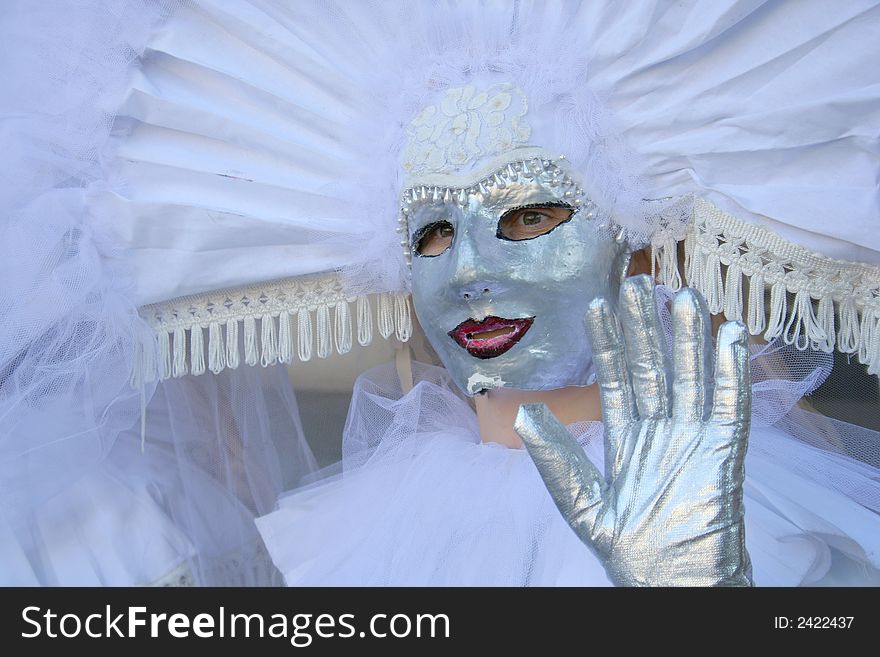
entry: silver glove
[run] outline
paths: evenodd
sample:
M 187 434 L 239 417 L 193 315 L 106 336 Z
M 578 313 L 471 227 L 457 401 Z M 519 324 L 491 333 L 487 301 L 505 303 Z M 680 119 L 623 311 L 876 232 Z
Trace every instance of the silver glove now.
M 605 298 L 592 301 L 585 320 L 597 367 L 605 433 L 605 476 L 600 473 L 562 425 L 543 404 L 521 405 L 515 425 L 563 516 L 585 544 L 597 554 L 614 584 L 628 586 L 751 586 L 751 565 L 745 545 L 742 487 L 751 409 L 751 391 L 746 327 L 739 322 L 723 323 L 717 337 L 717 355 L 713 358 L 708 312 L 700 295 L 688 288 L 675 295 L 672 313 L 674 328 L 673 364 L 668 363 L 664 334 L 656 311 L 651 278 L 642 276 L 627 279 L 620 290 L 619 319 Z

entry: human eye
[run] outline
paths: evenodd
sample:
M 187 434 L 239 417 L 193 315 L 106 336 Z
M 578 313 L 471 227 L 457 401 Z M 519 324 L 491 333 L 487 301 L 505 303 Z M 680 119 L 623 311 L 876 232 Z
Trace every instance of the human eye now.
M 548 233 L 561 224 L 567 222 L 573 214 L 574 209 L 566 205 L 561 204 L 557 205 L 547 205 L 516 208 L 508 211 L 501 218 L 498 225 L 496 236 L 501 239 L 516 241 L 531 239 Z
M 432 223 L 417 231 L 413 238 L 413 249 L 418 256 L 432 257 L 439 255 L 446 251 L 450 246 L 452 242 L 454 234 L 454 226 L 448 221 L 443 220 Z

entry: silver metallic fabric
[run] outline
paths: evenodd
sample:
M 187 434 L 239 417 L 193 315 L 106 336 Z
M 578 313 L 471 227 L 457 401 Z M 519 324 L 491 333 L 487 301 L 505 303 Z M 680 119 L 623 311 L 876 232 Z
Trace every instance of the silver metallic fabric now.
M 720 327 L 714 356 L 705 303 L 697 292 L 686 288 L 676 295 L 673 306 L 674 342 L 670 363 L 654 303 L 652 282 L 646 275 L 625 280 L 620 292 L 619 317 L 604 298 L 593 300 L 585 319 L 597 369 L 605 427 L 605 476 L 590 462 L 568 432 L 542 404 L 521 406 L 515 428 L 527 447 L 557 505 L 575 532 L 601 558 L 611 579 L 620 586 L 751 586 L 751 566 L 745 543 L 742 488 L 751 408 L 751 391 L 746 328 L 740 322 L 727 322 Z
M 537 164 L 518 163 L 491 177 L 492 186 L 472 181 L 473 186 L 428 194 L 412 189 L 406 195 L 409 238 L 415 253 L 412 260 L 412 286 L 415 311 L 431 343 L 456 384 L 470 395 L 500 387 L 541 390 L 593 383 L 590 346 L 583 338 L 582 319 L 592 298 L 617 294 L 629 257 L 626 246 L 612 238 L 593 204 L 576 198 L 577 186 L 550 161 Z M 571 217 L 543 234 L 525 239 L 509 239 L 501 220 L 515 210 L 542 206 L 566 208 Z M 441 223 L 452 239 L 445 251 L 432 255 L 419 254 L 420 239 Z

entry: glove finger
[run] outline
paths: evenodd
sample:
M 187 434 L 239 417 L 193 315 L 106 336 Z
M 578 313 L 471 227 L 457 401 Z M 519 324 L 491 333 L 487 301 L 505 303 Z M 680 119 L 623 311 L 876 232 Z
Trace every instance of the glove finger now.
M 647 275 L 628 278 L 621 287 L 619 312 L 625 338 L 627 359 L 638 412 L 641 420 L 667 417 L 669 413 L 669 390 L 667 376 L 668 366 L 665 339 L 656 309 L 653 291 L 653 282 Z
M 702 297 L 693 288 L 684 288 L 675 297 L 672 310 L 674 335 L 673 356 L 673 365 L 674 373 L 672 390 L 673 406 L 673 417 L 690 422 L 700 422 L 707 419 L 711 408 L 712 392 L 714 385 L 712 377 L 714 356 L 713 351 L 708 310 Z

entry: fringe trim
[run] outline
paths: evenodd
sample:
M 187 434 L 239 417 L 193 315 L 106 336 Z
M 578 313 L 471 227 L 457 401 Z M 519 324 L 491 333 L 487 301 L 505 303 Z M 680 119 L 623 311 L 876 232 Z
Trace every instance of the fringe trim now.
M 394 337 L 405 343 L 412 335 L 412 320 L 408 293 L 388 293 L 359 297 L 344 297 L 339 276 L 331 274 L 288 279 L 272 283 L 181 298 L 140 308 L 139 313 L 152 328 L 155 343 L 142 351 L 131 380 L 135 387 L 158 380 L 237 368 L 240 364 L 269 366 L 278 363 L 289 364 L 296 358 L 306 362 L 314 356 L 327 359 L 332 353 L 345 354 L 351 350 L 355 335 L 360 346 L 372 343 L 374 322 L 383 338 Z
M 745 223 L 701 198 L 693 201 L 693 219 L 683 235 L 660 230 L 651 244 L 657 280 L 677 290 L 683 282 L 677 258 L 678 243 L 683 240 L 685 280 L 704 295 L 710 311 L 745 323 L 750 333 L 771 340 L 778 337 L 802 350 L 808 348 L 854 354 L 871 374 L 880 375 L 880 267 L 831 259 L 787 241 L 766 228 Z M 141 308 L 139 313 L 153 329 L 155 344 L 141 350 L 131 381 L 136 388 L 152 381 L 238 368 L 241 362 L 251 366 L 310 360 L 315 353 L 321 359 L 351 351 L 356 333 L 358 345 L 371 344 L 375 326 L 382 337 L 408 341 L 413 331 L 408 293 L 392 293 L 346 298 L 339 275 L 327 274 L 288 279 L 271 283 L 186 297 Z
M 695 199 L 693 219 L 684 238 L 685 258 L 684 266 L 687 283 L 703 294 L 712 313 L 723 312 L 728 320 L 742 320 L 752 335 L 761 335 L 768 340 L 781 336 L 784 342 L 803 350 L 809 347 L 829 353 L 836 348 L 843 353 L 855 354 L 870 374 L 880 374 L 880 267 L 837 260 L 820 255 L 785 240 L 767 228 L 745 223 L 702 199 Z M 659 281 L 677 290 L 682 284 L 677 258 L 677 240 L 665 235 L 654 239 L 652 250 Z

